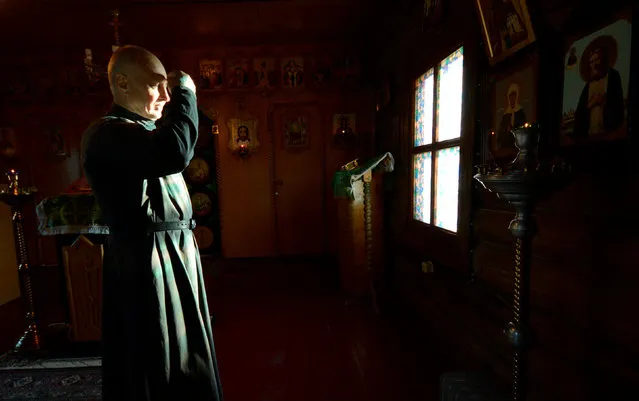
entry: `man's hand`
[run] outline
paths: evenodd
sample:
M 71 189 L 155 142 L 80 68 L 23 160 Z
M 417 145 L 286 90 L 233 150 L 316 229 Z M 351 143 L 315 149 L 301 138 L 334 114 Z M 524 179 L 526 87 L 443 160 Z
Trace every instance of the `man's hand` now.
M 592 108 L 598 106 L 604 107 L 606 102 L 606 94 L 600 94 L 598 93 L 591 96 L 590 97 L 588 103 L 588 108 Z
M 189 75 L 182 71 L 177 70 L 172 72 L 168 74 L 167 81 L 168 87 L 171 92 L 174 88 L 181 85 L 190 89 L 195 93 L 196 91 L 196 87 L 193 80 Z

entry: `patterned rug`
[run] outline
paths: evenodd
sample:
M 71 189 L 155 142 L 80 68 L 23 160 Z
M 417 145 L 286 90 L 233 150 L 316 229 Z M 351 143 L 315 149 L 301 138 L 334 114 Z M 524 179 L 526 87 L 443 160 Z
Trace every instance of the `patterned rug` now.
M 0 360 L 0 400 L 25 401 L 29 400 L 48 401 L 52 400 L 87 401 L 101 401 L 101 364 L 99 358 L 60 358 L 56 359 L 44 358 L 26 358 L 7 355 L 1 355 Z

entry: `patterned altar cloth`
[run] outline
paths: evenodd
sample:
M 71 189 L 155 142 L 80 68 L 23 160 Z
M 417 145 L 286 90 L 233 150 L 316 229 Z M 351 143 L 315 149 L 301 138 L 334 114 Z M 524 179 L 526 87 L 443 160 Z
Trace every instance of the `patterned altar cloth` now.
M 371 159 L 365 163 L 350 170 L 341 170 L 335 173 L 333 180 L 333 187 L 334 197 L 339 198 L 354 198 L 353 188 L 353 184 L 364 176 L 368 171 L 379 171 L 390 172 L 394 170 L 394 159 L 391 153 L 389 152 Z
M 42 200 L 36 207 L 36 213 L 38 218 L 39 224 L 38 230 L 40 235 L 47 236 L 69 234 L 90 234 L 109 235 L 109 228 L 101 221 L 101 213 L 96 198 L 91 194 L 84 193 L 82 194 L 66 194 L 54 197 L 49 197 Z

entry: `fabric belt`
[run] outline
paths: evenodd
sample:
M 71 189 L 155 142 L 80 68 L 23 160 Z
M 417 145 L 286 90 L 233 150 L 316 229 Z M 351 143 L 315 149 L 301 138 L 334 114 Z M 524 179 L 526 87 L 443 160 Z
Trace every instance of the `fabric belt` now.
M 181 230 L 188 229 L 192 230 L 196 227 L 196 223 L 194 219 L 189 219 L 191 220 L 176 221 L 156 223 L 152 223 L 147 225 L 146 231 L 150 233 L 151 232 L 158 232 L 176 230 Z

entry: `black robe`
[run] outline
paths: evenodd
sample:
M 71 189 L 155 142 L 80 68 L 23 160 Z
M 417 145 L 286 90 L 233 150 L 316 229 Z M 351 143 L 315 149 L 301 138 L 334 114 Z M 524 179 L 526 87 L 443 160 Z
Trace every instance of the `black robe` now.
M 84 134 L 82 150 L 85 173 L 101 208 L 103 220 L 110 226 L 110 234 L 105 247 L 103 273 L 103 401 L 203 400 L 220 401 L 222 396 L 204 283 L 198 249 L 190 228 L 155 231 L 149 227 L 165 222 L 189 221 L 192 217 L 192 207 L 188 191 L 181 173 L 192 159 L 197 138 L 198 116 L 195 94 L 187 88 L 179 87 L 174 89 L 170 103 L 166 105 L 162 126 L 156 129 L 155 123 L 116 105 L 108 115 L 93 123 Z
M 500 149 L 508 149 L 516 151 L 514 137 L 511 131 L 515 128 L 523 126 L 526 121 L 526 116 L 523 109 L 520 109 L 514 113 L 514 118 L 511 119 L 512 114 L 510 113 L 504 114 L 500 123 L 497 138 L 497 143 Z
M 606 133 L 611 133 L 623 125 L 625 113 L 625 105 L 621 77 L 618 71 L 611 68 L 608 73 L 608 77 L 606 93 L 606 100 L 603 109 L 603 124 Z M 582 90 L 577 107 L 575 111 L 573 133 L 573 137 L 583 138 L 589 136 L 590 126 L 590 111 L 588 107 L 588 101 L 590 89 L 590 83 L 587 83 Z

